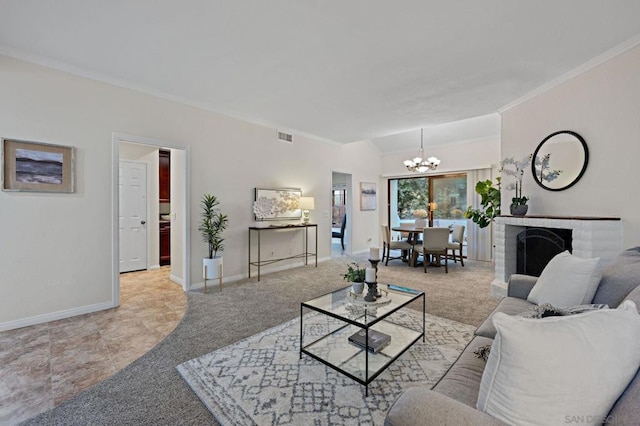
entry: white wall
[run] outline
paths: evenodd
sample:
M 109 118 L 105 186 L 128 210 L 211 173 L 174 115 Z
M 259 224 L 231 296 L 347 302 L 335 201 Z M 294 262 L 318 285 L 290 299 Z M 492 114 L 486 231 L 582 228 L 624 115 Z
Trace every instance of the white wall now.
M 0 55 L 0 136 L 76 146 L 76 190 L 74 194 L 0 193 L 0 270 L 2 274 L 0 305 L 0 330 L 104 308 L 112 305 L 112 186 L 112 136 L 113 132 L 170 141 L 190 149 L 189 189 L 191 195 L 188 227 L 192 257 L 189 266 L 194 283 L 201 277 L 201 258 L 207 250 L 198 233 L 200 195 L 208 191 L 219 197 L 223 211 L 230 215 L 230 226 L 226 232 L 225 273 L 228 277 L 241 277 L 247 274 L 247 228 L 254 220 L 251 209 L 254 187 L 301 187 L 304 194 L 316 197 L 316 210 L 311 212 L 311 220 L 319 224 L 319 258 L 330 258 L 330 194 L 332 170 L 352 173 L 355 194 L 361 181 L 380 182 L 381 164 L 379 152 L 368 141 L 342 146 L 295 135 L 295 144 L 277 142 L 275 129 L 249 123 L 6 57 Z M 354 208 L 353 251 L 367 250 L 369 235 L 376 233 L 379 211 L 363 212 Z M 286 252 L 289 247 L 275 247 L 275 251 Z
M 476 140 L 468 140 L 433 146 L 425 147 L 425 155 L 438 157 L 442 162 L 435 171 L 428 174 L 438 174 L 476 169 L 489 168 L 500 160 L 500 137 L 491 138 Z M 403 163 L 405 160 L 413 158 L 417 154 L 419 146 L 419 140 L 417 140 L 415 150 L 403 152 L 396 152 L 383 155 L 382 162 L 382 170 L 383 176 L 392 176 L 396 177 L 405 176 L 411 176 L 415 174 L 407 170 Z
M 599 216 L 621 217 L 623 221 L 625 248 L 640 244 L 640 200 L 635 189 L 640 151 L 640 45 L 502 113 L 502 156 L 519 158 L 534 151 L 540 141 L 553 132 L 560 130 L 572 130 L 584 137 L 589 149 L 589 165 L 582 179 L 574 186 L 565 191 L 553 192 L 544 190 L 535 183 L 530 173 L 525 174 L 523 194 L 531 197 L 528 215 Z M 503 192 L 502 204 L 507 205 L 513 193 Z

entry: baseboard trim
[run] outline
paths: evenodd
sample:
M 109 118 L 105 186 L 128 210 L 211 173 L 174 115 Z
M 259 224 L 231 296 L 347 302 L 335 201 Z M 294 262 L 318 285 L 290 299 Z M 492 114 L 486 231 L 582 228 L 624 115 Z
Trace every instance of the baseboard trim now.
M 261 270 L 261 276 L 272 273 L 304 266 L 304 262 L 297 262 L 289 264 L 266 268 L 262 267 Z M 248 273 L 243 274 L 239 274 L 231 276 L 226 276 L 222 278 L 223 285 L 229 283 L 248 278 Z M 204 288 L 204 281 L 194 283 L 190 286 L 190 290 L 198 290 Z M 207 280 L 207 287 L 218 287 L 219 283 L 218 279 Z M 322 263 L 331 260 L 331 257 L 327 257 L 323 258 L 319 258 L 317 263 Z M 257 270 L 254 268 L 252 272 L 251 280 L 255 279 L 257 283 Z M 306 267 L 312 267 L 315 265 L 310 261 Z
M 153 270 L 160 269 L 160 265 L 159 264 L 157 265 L 153 265 L 148 268 L 148 270 Z
M 171 281 L 176 283 L 182 286 L 183 286 L 184 282 L 184 280 L 183 279 L 176 276 L 172 274 L 171 273 L 170 277 L 169 277 Z
M 112 302 L 105 302 L 61 311 L 44 314 L 17 320 L 0 323 L 0 332 L 11 330 L 58 320 L 95 312 L 108 309 L 115 307 Z

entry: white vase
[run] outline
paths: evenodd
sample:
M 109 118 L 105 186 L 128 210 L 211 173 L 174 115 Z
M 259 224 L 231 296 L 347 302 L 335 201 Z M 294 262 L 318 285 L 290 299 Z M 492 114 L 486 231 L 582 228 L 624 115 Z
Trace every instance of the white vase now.
M 415 219 L 415 227 L 418 228 L 426 228 L 427 226 L 427 220 L 425 219 Z
M 352 291 L 356 294 L 362 294 L 362 293 L 364 289 L 364 282 L 352 282 Z
M 207 280 L 216 279 L 220 277 L 222 262 L 223 264 L 223 258 L 220 256 L 211 259 L 207 258 L 203 258 L 203 278 L 206 278 Z

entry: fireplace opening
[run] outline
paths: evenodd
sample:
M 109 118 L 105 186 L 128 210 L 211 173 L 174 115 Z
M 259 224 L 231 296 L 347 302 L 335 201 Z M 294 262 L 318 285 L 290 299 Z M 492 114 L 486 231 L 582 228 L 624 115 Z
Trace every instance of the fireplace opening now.
M 525 274 L 538 277 L 544 268 L 551 259 L 558 254 L 566 250 L 572 253 L 572 230 L 568 229 L 528 227 L 517 235 L 517 258 L 516 273 Z

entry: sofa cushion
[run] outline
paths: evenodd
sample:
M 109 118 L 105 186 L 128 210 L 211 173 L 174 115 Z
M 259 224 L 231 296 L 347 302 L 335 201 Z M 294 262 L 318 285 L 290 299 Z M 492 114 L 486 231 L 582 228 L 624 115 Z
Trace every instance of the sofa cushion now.
M 432 390 L 448 396 L 461 402 L 471 407 L 475 407 L 478 396 L 481 378 L 486 364 L 484 360 L 478 358 L 474 351 L 479 347 L 492 343 L 492 339 L 476 336 L 467 346 L 456 361 L 449 369 L 443 377 L 433 386 Z
M 633 301 L 626 301 L 617 309 L 596 310 L 577 315 L 532 319 L 498 313 L 493 318 L 498 331 L 481 382 L 477 405 L 478 409 L 507 423 L 523 425 L 534 425 L 563 424 L 573 416 L 595 419 L 605 419 L 611 408 L 633 378 L 640 364 L 640 316 Z
M 384 422 L 384 426 L 417 426 L 434 425 L 453 426 L 463 425 L 486 426 L 505 426 L 505 423 L 464 404 L 433 391 L 417 386 L 408 389 L 393 403 Z
M 561 307 L 572 306 L 591 303 L 603 273 L 599 265 L 600 258 L 586 259 L 571 255 L 567 250 L 555 256 L 546 266 L 526 299 L 530 302 L 536 304 L 548 303 L 554 306 Z
M 617 401 L 607 417 L 605 424 L 624 425 L 640 425 L 640 404 L 637 402 L 640 401 L 640 369 L 636 374 L 633 379 L 619 399 Z
M 623 251 L 604 267 L 600 284 L 594 297 L 593 303 L 598 303 L 607 304 L 611 307 L 617 307 L 632 290 L 640 285 L 640 247 L 635 247 Z
M 528 301 L 515 297 L 505 297 L 494 310 L 476 330 L 475 333 L 477 336 L 481 336 L 493 339 L 496 334 L 496 329 L 493 323 L 493 317 L 496 313 L 501 312 L 510 315 L 517 315 L 532 309 L 534 305 Z

